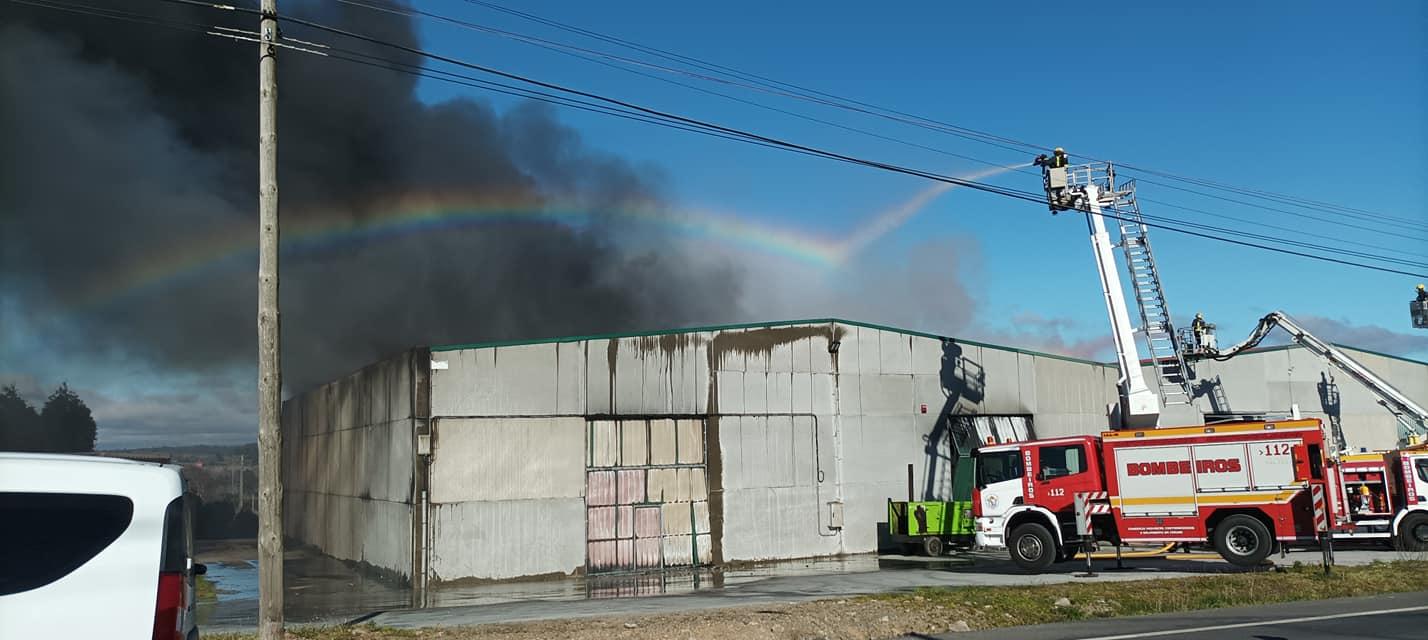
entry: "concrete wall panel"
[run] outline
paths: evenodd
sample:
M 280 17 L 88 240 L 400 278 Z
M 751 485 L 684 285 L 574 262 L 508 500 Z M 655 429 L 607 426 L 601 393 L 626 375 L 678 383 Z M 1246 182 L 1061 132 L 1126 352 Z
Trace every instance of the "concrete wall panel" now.
M 619 414 L 633 414 L 646 413 L 644 402 L 644 363 L 637 339 L 621 339 L 612 341 L 616 343 L 614 357 L 613 377 L 615 405 L 612 412 Z
M 861 375 L 860 394 L 863 415 L 906 415 L 914 409 L 914 396 L 912 375 Z
M 1034 415 L 1041 410 L 1041 406 L 1037 399 L 1036 392 L 1036 376 L 1035 357 L 1027 354 L 1018 353 L 1017 358 L 1018 392 L 1020 405 L 1026 413 Z M 1098 371 L 1099 367 L 1087 366 L 1088 371 L 1087 375 L 1104 379 L 1104 371 Z M 1110 383 L 1114 386 L 1114 380 Z
M 556 402 L 556 414 L 575 415 L 583 414 L 586 409 L 586 400 L 587 384 L 585 380 L 586 368 L 584 344 L 576 342 L 556 344 L 556 380 L 555 384 Z
M 573 574 L 585 566 L 585 506 L 583 498 L 552 498 L 491 501 L 473 501 L 431 506 L 432 543 L 430 565 L 433 581 L 448 581 L 466 578 L 503 579 L 552 574 Z
M 675 366 L 675 359 L 669 354 L 654 349 L 642 349 L 637 354 L 641 362 L 642 388 L 640 404 L 637 408 L 622 409 L 623 414 L 642 414 L 671 413 L 673 409 L 673 397 L 676 393 L 675 382 L 680 376 Z
M 586 451 L 585 440 L 586 420 L 578 418 L 442 419 L 436 424 L 436 446 L 430 466 L 430 489 L 432 503 L 452 503 L 550 498 L 578 498 L 584 496 Z M 618 448 L 614 434 L 610 438 L 612 448 Z
M 981 403 L 982 413 L 999 414 L 1019 414 L 1027 411 L 1021 401 L 1021 394 L 1018 384 L 1020 380 L 1018 353 L 994 349 L 982 349 L 980 365 L 985 374 L 984 398 Z M 1057 362 L 1082 371 L 1078 372 L 1083 375 L 1090 367 L 1057 360 Z
M 814 374 L 803 372 L 791 373 L 789 393 L 790 399 L 789 411 L 793 413 L 810 413 L 814 411 L 813 390 L 813 382 Z
M 586 413 L 590 415 L 600 415 L 613 413 L 614 398 L 611 385 L 612 370 L 608 355 L 611 340 L 602 339 L 583 342 L 585 382 Z
M 806 338 L 794 341 L 775 344 L 769 351 L 768 360 L 768 372 L 772 374 L 783 373 L 792 373 L 795 369 L 794 360 L 795 344 L 804 343 Z
M 339 559 L 368 563 L 409 577 L 412 568 L 411 543 L 414 462 L 412 423 L 410 411 L 410 373 L 414 353 L 403 353 L 285 401 L 281 417 L 285 431 L 282 458 L 285 479 L 286 535 Z
M 749 371 L 743 374 L 744 388 L 743 405 L 743 413 L 749 413 L 760 414 L 768 412 L 769 383 L 769 373 Z
M 501 403 L 495 349 L 464 349 L 462 350 L 434 353 L 433 360 L 446 363 L 447 369 L 431 371 L 431 407 L 433 415 L 469 416 L 498 414 Z
M 793 342 L 790 346 L 792 351 L 791 355 L 792 371 L 796 373 L 810 373 L 814 371 L 813 358 L 813 347 L 814 341 L 810 338 L 804 338 Z M 826 354 L 826 339 L 821 344 Z
M 943 345 L 941 340 L 934 339 L 918 336 L 910 336 L 912 356 L 911 361 L 911 374 L 936 375 L 942 371 Z
M 878 335 L 879 353 L 879 374 L 912 374 L 912 336 L 889 331 L 879 331 Z
M 720 370 L 715 377 L 717 404 L 717 413 L 724 414 L 737 414 L 745 412 L 744 393 L 744 373 L 737 371 L 724 371 Z M 711 413 L 715 412 L 712 408 Z

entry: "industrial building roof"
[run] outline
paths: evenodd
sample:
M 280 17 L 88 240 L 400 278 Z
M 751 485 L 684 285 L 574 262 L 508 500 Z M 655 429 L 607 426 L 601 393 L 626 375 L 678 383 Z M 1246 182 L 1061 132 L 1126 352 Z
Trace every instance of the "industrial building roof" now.
M 575 342 L 589 340 L 641 337 L 742 329 L 814 324 L 836 323 L 942 340 L 950 340 L 963 344 L 1087 364 L 1110 366 L 1115 364 L 1081 358 L 946 336 L 872 323 L 834 318 L 814 318 L 808 319 L 741 323 L 677 328 L 636 332 L 625 332 L 557 337 L 534 339 L 481 342 L 431 346 L 431 350 L 435 352 L 477 348 L 485 348 L 550 343 Z M 1427 362 L 1352 346 L 1335 343 L 1339 347 L 1421 365 L 1428 366 Z M 1253 349 L 1249 352 L 1261 352 L 1281 350 L 1298 347 L 1296 345 L 1281 345 Z
M 679 328 L 638 332 L 628 332 L 572 336 L 538 339 L 483 342 L 431 346 L 433 352 L 478 348 L 483 348 L 605 339 L 641 337 L 754 328 L 765 328 L 798 325 L 835 323 L 881 330 L 909 335 L 942 340 L 950 340 L 962 344 L 1094 365 L 1113 366 L 1103 362 L 951 337 L 871 323 L 834 318 L 815 318 L 809 319 L 743 323 Z

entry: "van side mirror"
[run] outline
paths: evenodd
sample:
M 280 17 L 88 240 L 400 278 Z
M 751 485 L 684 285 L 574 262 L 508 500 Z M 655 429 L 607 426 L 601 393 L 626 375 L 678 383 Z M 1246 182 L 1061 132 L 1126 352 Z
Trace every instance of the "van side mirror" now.
M 193 575 L 205 575 L 207 572 L 207 568 L 205 564 L 199 563 L 194 563 L 193 568 Z

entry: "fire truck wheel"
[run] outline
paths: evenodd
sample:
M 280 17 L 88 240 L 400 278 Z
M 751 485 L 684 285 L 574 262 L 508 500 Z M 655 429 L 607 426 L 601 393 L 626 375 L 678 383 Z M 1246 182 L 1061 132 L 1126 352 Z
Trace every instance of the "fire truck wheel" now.
M 1018 526 L 1011 533 L 1008 546 L 1012 560 L 1021 569 L 1033 572 L 1040 572 L 1050 566 L 1056 560 L 1055 541 L 1050 531 L 1043 525 L 1036 523 L 1026 523 Z
M 1422 513 L 1409 513 L 1401 522 L 1399 527 L 1398 542 L 1399 549 L 1406 551 L 1428 551 L 1428 514 Z
M 927 536 L 922 541 L 922 550 L 924 554 L 930 557 L 940 557 L 944 550 L 943 540 L 935 536 Z
M 1260 520 L 1248 515 L 1237 514 L 1227 517 L 1215 527 L 1213 544 L 1216 550 L 1227 561 L 1238 566 L 1247 567 L 1257 566 L 1272 552 L 1274 542 L 1268 530 Z

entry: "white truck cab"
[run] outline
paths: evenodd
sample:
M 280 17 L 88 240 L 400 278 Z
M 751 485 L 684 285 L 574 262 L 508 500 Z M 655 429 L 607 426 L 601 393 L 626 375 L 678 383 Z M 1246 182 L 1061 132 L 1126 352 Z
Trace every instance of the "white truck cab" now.
M 194 578 L 206 569 L 193 561 L 191 516 L 184 500 L 185 486 L 177 466 L 81 455 L 0 453 L 0 638 L 103 638 L 117 640 L 196 640 L 198 634 L 194 612 Z

